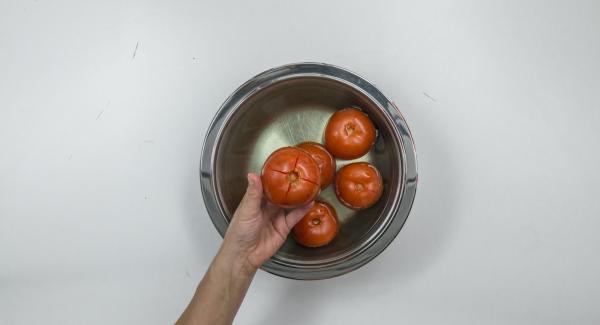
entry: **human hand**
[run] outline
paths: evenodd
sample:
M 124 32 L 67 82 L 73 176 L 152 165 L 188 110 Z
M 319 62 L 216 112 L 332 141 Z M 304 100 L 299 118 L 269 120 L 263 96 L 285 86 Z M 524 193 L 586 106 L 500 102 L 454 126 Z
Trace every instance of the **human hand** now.
M 248 186 L 246 193 L 234 214 L 225 236 L 222 248 L 222 252 L 234 257 L 234 261 L 242 263 L 241 267 L 249 272 L 253 272 L 272 256 L 283 244 L 292 228 L 308 211 L 314 203 L 292 210 L 286 214 L 283 209 L 268 202 L 263 197 L 263 191 L 260 177 L 252 173 L 247 174 Z
M 221 248 L 209 267 L 205 275 L 200 283 L 192 300 L 177 322 L 177 324 L 231 324 L 257 269 L 280 248 L 292 228 L 308 211 L 314 203 L 292 210 L 286 214 L 284 210 L 267 202 L 263 197 L 263 192 L 261 180 L 257 175 L 251 173 L 247 175 L 249 184 L 245 195 L 236 210 L 227 231 Z

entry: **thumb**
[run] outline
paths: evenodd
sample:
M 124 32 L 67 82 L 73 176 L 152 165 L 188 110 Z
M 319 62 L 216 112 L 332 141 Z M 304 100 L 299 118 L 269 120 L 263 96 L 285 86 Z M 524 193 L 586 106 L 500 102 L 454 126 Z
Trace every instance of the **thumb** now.
M 285 219 L 288 230 L 290 230 L 307 214 L 314 205 L 314 201 L 308 204 L 298 208 L 296 208 L 292 210 L 286 215 Z
M 260 178 L 256 174 L 250 173 L 247 174 L 248 186 L 245 194 L 243 198 L 238 207 L 238 210 L 243 213 L 256 213 L 261 210 L 262 196 L 262 186 Z

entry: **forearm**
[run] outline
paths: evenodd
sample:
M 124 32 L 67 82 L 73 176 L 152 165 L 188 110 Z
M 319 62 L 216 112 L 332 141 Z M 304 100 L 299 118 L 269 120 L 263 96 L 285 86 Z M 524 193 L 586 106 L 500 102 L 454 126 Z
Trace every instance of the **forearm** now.
M 191 302 L 176 324 L 195 324 L 193 325 L 213 324 L 217 325 L 224 324 L 231 324 L 238 309 L 257 270 L 251 267 L 246 263 L 245 259 L 236 252 L 228 248 L 225 244 L 214 259 L 204 277 L 200 283 Z
M 292 210 L 286 215 L 284 210 L 264 201 L 260 176 L 249 173 L 248 178 L 248 188 L 234 215 L 226 233 L 221 248 L 209 267 L 208 271 L 200 283 L 192 300 L 176 324 L 202 325 L 207 324 L 213 325 L 230 324 L 233 320 L 238 309 L 258 268 L 266 261 L 275 254 L 284 242 L 290 230 L 310 209 L 311 205 Z

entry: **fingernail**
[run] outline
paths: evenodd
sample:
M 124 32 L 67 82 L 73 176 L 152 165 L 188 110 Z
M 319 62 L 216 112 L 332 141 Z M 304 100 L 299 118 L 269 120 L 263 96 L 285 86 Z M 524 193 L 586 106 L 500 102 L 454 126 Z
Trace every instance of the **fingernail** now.
M 253 187 L 254 185 L 254 181 L 250 175 L 251 174 L 247 174 L 248 185 L 249 187 Z

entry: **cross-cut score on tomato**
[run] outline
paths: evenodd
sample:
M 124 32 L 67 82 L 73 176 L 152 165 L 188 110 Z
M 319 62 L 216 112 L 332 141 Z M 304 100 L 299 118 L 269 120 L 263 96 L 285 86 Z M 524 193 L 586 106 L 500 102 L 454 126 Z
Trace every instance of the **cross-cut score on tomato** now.
M 275 151 L 268 157 L 263 166 L 261 176 L 264 194 L 268 201 L 283 208 L 291 208 L 307 204 L 314 200 L 319 193 L 321 184 L 320 171 L 318 164 L 306 151 L 295 147 L 284 147 Z

